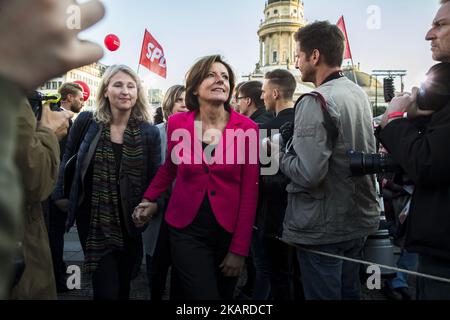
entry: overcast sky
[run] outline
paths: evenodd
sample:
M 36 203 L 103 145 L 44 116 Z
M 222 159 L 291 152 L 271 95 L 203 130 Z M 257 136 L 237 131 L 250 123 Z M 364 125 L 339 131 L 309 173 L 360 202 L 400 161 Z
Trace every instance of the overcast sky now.
M 263 15 L 265 0 L 141 0 L 104 0 L 107 10 L 106 17 L 98 25 L 82 34 L 83 38 L 103 43 L 104 37 L 110 33 L 116 34 L 121 40 L 121 48 L 115 52 L 107 51 L 101 62 L 109 65 L 117 63 L 126 64 L 137 69 L 144 31 L 146 27 L 164 48 L 168 70 L 167 79 L 163 79 L 141 68 L 139 73 L 149 87 L 165 89 L 172 85 L 184 82 L 185 73 L 195 60 L 203 55 L 221 53 L 233 67 L 238 77 L 252 72 L 259 59 L 259 45 L 257 30 Z M 360 61 L 362 70 L 369 73 L 375 69 L 407 69 L 406 88 L 419 84 L 432 63 L 429 43 L 425 41 L 425 35 L 439 6 L 439 0 L 304 0 L 305 16 L 308 21 L 325 20 L 336 23 L 340 15 L 344 15 L 355 65 Z

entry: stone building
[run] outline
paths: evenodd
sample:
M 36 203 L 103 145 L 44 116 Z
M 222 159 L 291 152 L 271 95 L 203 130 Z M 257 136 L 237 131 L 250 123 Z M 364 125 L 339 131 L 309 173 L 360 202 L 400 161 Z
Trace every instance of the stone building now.
M 305 10 L 303 1 L 299 0 L 269 0 L 265 2 L 264 13 L 264 17 L 261 21 L 257 34 L 259 38 L 260 47 L 259 54 L 259 60 L 253 72 L 243 78 L 250 80 L 258 80 L 263 81 L 266 72 L 276 69 L 286 69 L 290 71 L 297 80 L 296 98 L 302 94 L 314 90 L 314 85 L 310 83 L 305 83 L 301 81 L 300 73 L 295 67 L 295 42 L 294 35 L 299 29 L 308 24 L 308 22 L 305 17 Z M 354 81 L 354 74 L 358 80 L 358 83 L 369 96 L 369 98 L 373 105 L 377 101 L 379 105 L 383 105 L 383 88 L 382 84 L 370 75 L 361 71 L 359 66 L 354 66 L 355 72 L 353 72 L 353 66 L 347 66 L 343 68 L 345 74 L 350 80 Z M 377 100 L 374 95 L 378 96 Z
M 107 68 L 108 67 L 98 62 L 92 64 L 71 70 L 62 76 L 48 81 L 41 87 L 38 90 L 43 93 L 52 93 L 56 92 L 61 85 L 66 82 L 71 82 L 79 80 L 85 82 L 89 86 L 90 90 L 90 96 L 89 100 L 85 103 L 85 110 L 92 110 L 94 107 L 98 89 L 103 75 Z

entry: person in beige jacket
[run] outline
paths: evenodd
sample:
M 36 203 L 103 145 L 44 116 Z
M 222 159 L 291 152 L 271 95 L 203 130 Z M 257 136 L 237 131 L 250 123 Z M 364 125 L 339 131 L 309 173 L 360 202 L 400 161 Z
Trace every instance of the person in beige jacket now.
M 53 0 L 47 1 L 18 0 L 14 1 L 0 1 L 0 35 L 2 39 L 0 43 L 0 197 L 0 299 L 7 297 L 12 275 L 12 259 L 17 228 L 20 223 L 18 213 L 22 212 L 21 201 L 22 193 L 19 186 L 19 178 L 13 162 L 14 148 L 16 141 L 16 119 L 19 109 L 21 97 L 25 94 L 29 93 L 44 82 L 67 71 L 99 60 L 103 55 L 103 51 L 100 46 L 91 42 L 77 39 L 78 33 L 88 28 L 102 18 L 105 12 L 103 4 L 98 0 L 91 0 L 79 5 L 82 26 L 76 30 L 69 30 L 65 23 L 53 23 L 57 21 L 63 21 L 62 17 L 66 17 L 68 7 L 74 4 L 73 0 Z M 28 16 L 17 25 L 17 16 Z

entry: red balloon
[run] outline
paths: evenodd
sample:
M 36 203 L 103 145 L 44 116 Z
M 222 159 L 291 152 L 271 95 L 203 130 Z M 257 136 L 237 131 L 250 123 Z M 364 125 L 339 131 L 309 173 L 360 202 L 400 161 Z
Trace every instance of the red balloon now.
M 104 42 L 106 47 L 111 51 L 116 51 L 120 46 L 120 40 L 117 36 L 113 34 L 110 34 L 106 36 Z
M 87 101 L 89 99 L 90 95 L 90 89 L 88 85 L 84 82 L 79 80 L 75 81 L 74 82 L 74 83 L 79 84 L 83 89 L 83 97 L 84 101 Z

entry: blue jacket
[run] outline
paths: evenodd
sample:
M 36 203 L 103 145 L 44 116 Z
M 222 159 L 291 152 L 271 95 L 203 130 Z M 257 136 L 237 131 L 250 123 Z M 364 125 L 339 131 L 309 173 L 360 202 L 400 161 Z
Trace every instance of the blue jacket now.
M 119 179 L 120 191 L 122 210 L 125 220 L 125 226 L 129 234 L 133 236 L 140 234 L 143 230 L 135 228 L 131 218 L 134 209 L 142 200 L 143 194 L 158 170 L 161 162 L 161 151 L 159 130 L 153 125 L 144 121 L 140 126 L 143 139 L 144 165 L 142 169 L 142 184 L 138 187 L 131 187 L 127 176 L 120 174 Z M 86 173 L 94 156 L 97 145 L 100 138 L 102 124 L 91 121 L 78 151 L 76 169 L 71 189 L 68 219 L 66 225 L 68 231 L 73 225 L 77 215 L 86 213 L 78 211 L 85 197 L 84 192 L 84 181 Z M 80 131 L 87 118 L 92 116 L 92 112 L 81 112 L 71 128 L 69 135 L 64 156 L 61 164 L 57 186 L 53 194 L 53 200 L 63 199 L 63 173 L 65 165 L 68 160 L 74 153 L 76 133 Z

